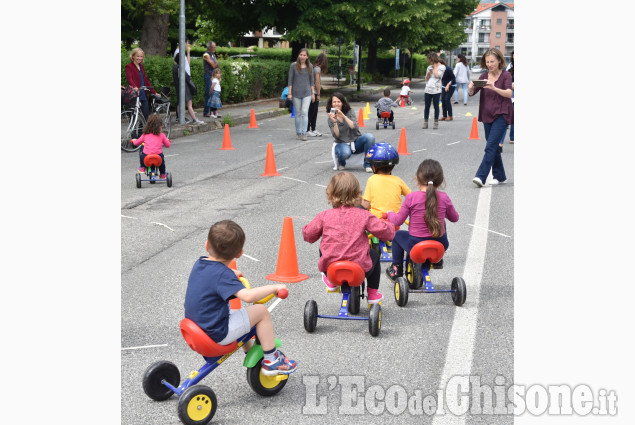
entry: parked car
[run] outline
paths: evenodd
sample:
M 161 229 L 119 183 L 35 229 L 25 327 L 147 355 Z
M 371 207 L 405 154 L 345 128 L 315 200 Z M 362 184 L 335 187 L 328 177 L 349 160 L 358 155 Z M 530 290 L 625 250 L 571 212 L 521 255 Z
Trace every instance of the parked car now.
M 479 74 L 485 71 L 479 66 L 477 65 L 471 68 L 471 72 L 474 74 Z

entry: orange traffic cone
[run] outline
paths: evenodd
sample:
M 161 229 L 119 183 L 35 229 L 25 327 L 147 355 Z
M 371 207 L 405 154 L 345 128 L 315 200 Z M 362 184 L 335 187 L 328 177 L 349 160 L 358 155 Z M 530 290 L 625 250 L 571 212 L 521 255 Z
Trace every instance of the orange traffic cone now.
M 308 279 L 308 275 L 300 274 L 298 268 L 297 255 L 293 230 L 293 223 L 291 217 L 284 217 L 282 233 L 279 250 L 276 272 L 266 276 L 266 279 L 276 281 L 288 283 L 293 283 Z
M 363 112 L 363 108 L 360 108 L 358 119 L 358 127 L 366 127 L 364 123 Z
M 402 97 L 400 97 L 401 100 L 400 107 L 405 107 L 405 105 L 404 98 Z
M 470 135 L 468 139 L 469 140 L 480 140 L 478 133 L 478 130 L 477 117 L 474 117 L 473 119 L 471 131 Z
M 251 114 L 249 127 L 247 128 L 258 128 L 256 121 L 255 113 L 255 109 L 251 109 Z
M 281 176 L 277 171 L 273 150 L 272 143 L 268 143 L 267 148 L 266 161 L 265 168 L 265 172 L 260 175 L 262 176 Z
M 239 298 L 234 298 L 229 300 L 230 308 L 232 310 L 240 310 L 242 306 Z M 228 266 L 229 268 L 233 270 L 237 270 L 236 260 L 234 259 L 233 259 Z
M 406 129 L 402 127 L 401 129 L 399 145 L 398 146 L 398 154 L 401 155 L 412 155 L 408 151 L 406 136 Z
M 218 149 L 221 150 L 236 150 L 232 146 L 231 142 L 231 138 L 228 124 L 225 124 L 224 131 L 223 142 L 222 147 Z

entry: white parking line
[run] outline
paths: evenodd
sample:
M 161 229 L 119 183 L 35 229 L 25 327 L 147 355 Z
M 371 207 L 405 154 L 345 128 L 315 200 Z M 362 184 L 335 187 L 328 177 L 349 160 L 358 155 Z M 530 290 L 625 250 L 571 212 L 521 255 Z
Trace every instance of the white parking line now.
M 329 163 L 334 162 L 331 160 L 327 160 L 329 161 L 324 161 L 314 162 L 314 164 L 318 164 Z
M 487 243 L 487 232 L 473 231 L 468 248 L 466 262 L 463 275 L 467 289 L 467 297 L 464 306 L 456 308 L 450 337 L 447 348 L 444 368 L 439 385 L 439 389 L 444 389 L 451 378 L 457 375 L 469 375 L 471 372 L 481 284 Z M 487 229 L 489 221 L 491 194 L 491 187 L 480 189 L 475 218 L 478 227 Z M 466 416 L 455 416 L 447 412 L 447 414 L 434 416 L 432 425 L 447 424 L 456 424 L 463 425 L 466 421 Z M 445 393 L 447 406 L 458 406 L 460 392 L 450 391 Z
M 139 218 L 129 216 L 121 215 L 122 218 L 126 218 L 135 219 L 135 220 Z
M 168 226 L 164 224 L 157 222 L 151 222 L 151 224 L 156 224 L 164 227 L 172 231 L 175 231 L 172 229 Z
M 305 181 L 304 181 L 297 179 L 285 176 L 280 176 L 283 178 L 284 178 L 288 179 L 293 180 L 304 183 L 308 183 Z
M 279 146 L 283 146 L 286 144 L 272 144 L 272 147 Z M 258 147 L 260 148 L 269 146 L 267 145 L 259 145 Z
M 326 185 L 316 184 L 314 185 L 325 188 L 328 187 Z
M 120 350 L 132 350 L 149 348 L 164 347 L 169 345 L 167 344 L 162 344 L 160 345 L 150 345 L 146 346 L 130 347 L 123 348 Z
M 456 141 L 458 142 L 455 142 L 447 144 L 447 146 L 453 145 L 459 143 L 461 143 L 461 141 Z
M 485 230 L 492 233 L 500 235 L 504 237 L 511 238 L 511 236 L 500 233 L 489 229 L 480 227 L 472 224 L 467 224 L 470 226 L 484 230 Z
M 168 157 L 178 156 L 181 154 L 172 154 L 168 155 L 165 155 L 163 156 L 167 158 Z
M 427 150 L 425 147 L 424 149 L 421 149 L 417 150 L 411 152 L 414 153 Z
M 284 170 L 290 167 L 283 167 L 281 168 L 277 168 L 277 171 Z
M 256 259 L 255 258 L 243 253 L 244 254 L 242 256 L 246 257 L 254 261 L 259 262 L 259 261 L 260 260 Z

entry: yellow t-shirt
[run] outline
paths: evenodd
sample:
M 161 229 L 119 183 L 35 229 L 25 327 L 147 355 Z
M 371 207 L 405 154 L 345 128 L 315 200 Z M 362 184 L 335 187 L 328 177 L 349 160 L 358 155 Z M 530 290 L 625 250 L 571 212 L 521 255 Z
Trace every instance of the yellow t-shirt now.
M 370 202 L 370 212 L 377 217 L 381 218 L 382 214 L 390 210 L 398 212 L 402 203 L 402 195 L 404 196 L 412 192 L 402 179 L 393 175 L 374 174 L 367 181 L 363 199 Z

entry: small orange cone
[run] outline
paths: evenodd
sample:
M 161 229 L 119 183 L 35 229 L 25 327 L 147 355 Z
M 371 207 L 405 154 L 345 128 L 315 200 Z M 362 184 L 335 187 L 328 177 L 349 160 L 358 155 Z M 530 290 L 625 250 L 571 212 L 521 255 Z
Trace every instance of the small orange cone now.
M 405 107 L 405 102 L 403 97 L 400 97 L 401 99 L 400 107 Z
M 280 176 L 280 173 L 277 172 L 273 150 L 272 143 L 268 143 L 267 148 L 266 161 L 265 168 L 265 172 L 260 175 L 262 176 Z
M 251 109 L 251 114 L 249 127 L 247 128 L 258 128 L 256 121 L 255 113 L 255 109 Z
M 279 250 L 276 272 L 266 276 L 266 279 L 276 281 L 288 283 L 293 283 L 308 279 L 308 275 L 299 273 L 292 219 L 291 217 L 284 217 L 282 233 Z
M 231 142 L 231 138 L 228 124 L 225 124 L 224 131 L 223 142 L 222 147 L 218 149 L 221 150 L 236 150 L 232 146 Z
M 360 108 L 358 119 L 358 127 L 366 127 L 364 123 L 363 112 L 363 108 Z
M 471 131 L 470 135 L 468 139 L 469 140 L 480 140 L 478 133 L 478 130 L 477 117 L 474 117 L 473 119 Z
M 399 145 L 398 146 L 398 154 L 401 155 L 412 155 L 408 151 L 406 136 L 406 129 L 402 127 L 401 129 Z
M 229 300 L 230 308 L 232 310 L 240 310 L 242 306 L 239 298 L 234 298 Z M 236 260 L 234 259 L 233 259 L 228 266 L 229 268 L 233 270 L 237 270 Z

